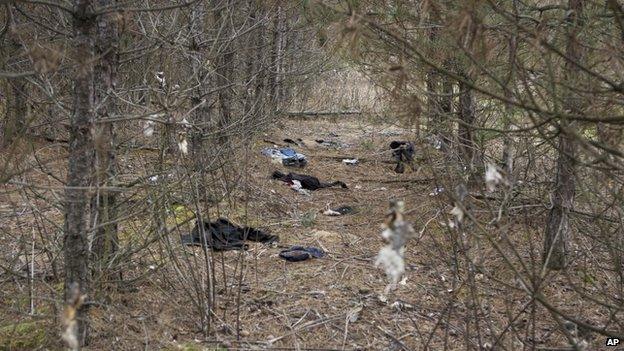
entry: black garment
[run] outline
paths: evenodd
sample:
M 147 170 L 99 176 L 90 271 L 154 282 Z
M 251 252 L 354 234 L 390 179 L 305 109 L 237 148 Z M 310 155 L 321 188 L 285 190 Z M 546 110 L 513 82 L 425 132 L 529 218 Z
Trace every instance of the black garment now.
M 393 150 L 392 155 L 397 162 L 395 169 L 395 173 L 403 173 L 405 168 L 404 163 L 411 164 L 413 160 L 414 154 L 414 147 L 413 143 L 406 141 L 392 141 L 390 144 L 390 148 Z
M 216 250 L 244 250 L 248 249 L 248 245 L 244 241 L 246 240 L 267 243 L 278 241 L 278 237 L 250 227 L 240 227 L 223 218 L 219 218 L 216 222 L 211 222 L 204 221 L 203 228 L 206 240 L 202 240 L 200 230 L 199 223 L 197 223 L 190 234 L 181 236 L 181 240 L 183 244 L 192 245 L 202 245 L 202 241 L 206 246 Z
M 320 258 L 324 256 L 325 252 L 321 249 L 314 247 L 292 246 L 290 249 L 283 250 L 279 253 L 279 257 L 284 259 L 288 261 L 295 262 L 303 261 L 312 258 Z
M 279 171 L 275 171 L 272 175 L 273 179 L 277 179 L 287 183 L 292 183 L 293 180 L 298 180 L 301 184 L 302 188 L 313 191 L 318 189 L 336 186 L 340 186 L 343 188 L 348 188 L 346 184 L 342 181 L 338 181 L 327 183 L 322 182 L 317 178 L 312 176 L 301 174 L 293 173 L 289 173 L 286 175 Z

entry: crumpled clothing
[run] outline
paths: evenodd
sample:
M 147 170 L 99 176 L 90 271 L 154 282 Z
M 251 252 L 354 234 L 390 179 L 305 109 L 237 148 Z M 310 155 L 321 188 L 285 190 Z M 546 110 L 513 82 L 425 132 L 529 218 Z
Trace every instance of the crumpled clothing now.
M 299 185 L 293 182 L 298 181 L 300 185 L 303 189 L 312 190 L 312 191 L 324 188 L 339 186 L 345 189 L 349 188 L 344 182 L 340 181 L 336 181 L 329 183 L 321 182 L 318 178 L 304 174 L 292 173 L 285 174 L 279 171 L 274 171 L 271 178 L 280 180 L 292 186 L 294 183 L 296 188 Z
M 188 245 L 196 245 L 200 246 L 203 244 L 216 251 L 231 250 L 247 250 L 249 245 L 245 243 L 245 240 L 266 243 L 271 243 L 279 240 L 278 236 L 269 234 L 251 227 L 241 227 L 228 221 L 229 220 L 220 217 L 217 221 L 213 222 L 204 221 L 203 226 L 204 239 L 201 235 L 199 223 L 197 223 L 190 234 L 185 235 L 181 235 L 181 243 Z
M 264 155 L 281 161 L 284 166 L 288 166 L 303 167 L 307 164 L 307 160 L 306 156 L 297 152 L 291 148 L 265 148 L 260 152 Z
M 288 261 L 293 262 L 297 262 L 306 260 L 312 258 L 320 258 L 326 255 L 322 249 L 314 247 L 293 246 L 288 249 L 283 250 L 279 253 L 279 257 Z

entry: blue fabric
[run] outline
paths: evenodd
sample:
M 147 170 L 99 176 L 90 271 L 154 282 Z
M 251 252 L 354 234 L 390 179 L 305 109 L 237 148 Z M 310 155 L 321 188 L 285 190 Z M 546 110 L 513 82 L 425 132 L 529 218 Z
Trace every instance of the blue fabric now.
M 280 153 L 287 157 L 293 157 L 297 156 L 297 152 L 294 149 L 290 148 L 282 148 L 278 150 L 280 151 Z
M 303 167 L 307 164 L 307 160 L 305 155 L 298 153 L 292 148 L 278 148 L 280 149 L 272 148 L 265 148 L 260 152 L 264 155 L 273 158 L 282 160 L 282 164 L 286 166 L 292 166 Z

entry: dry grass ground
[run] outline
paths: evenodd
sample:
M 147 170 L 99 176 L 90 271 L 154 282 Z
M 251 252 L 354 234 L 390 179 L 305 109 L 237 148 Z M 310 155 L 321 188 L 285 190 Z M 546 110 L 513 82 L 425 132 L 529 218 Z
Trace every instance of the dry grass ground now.
M 504 332 L 508 349 L 522 348 L 513 335 L 526 336 L 528 312 L 521 307 L 529 301 L 522 289 L 507 289 L 504 284 L 513 284 L 513 275 L 490 246 L 477 246 L 472 255 L 486 257 L 487 270 L 471 283 L 451 280 L 453 266 L 447 261 L 452 247 L 446 243 L 451 233 L 439 224 L 448 220 L 451 206 L 443 196 L 430 196 L 434 183 L 429 172 L 418 167 L 403 174 L 394 174 L 387 146 L 390 140 L 413 138 L 409 131 L 395 127 L 372 124 L 359 117 L 331 119 L 294 119 L 269 132 L 264 139 L 280 142 L 283 138 L 328 139 L 346 143 L 345 147 L 337 149 L 314 145 L 297 149 L 309 157 L 308 167 L 296 171 L 316 176 L 325 181 L 343 180 L 350 189 L 330 188 L 313 192 L 311 196 L 298 194 L 284 184 L 269 177 L 273 170 L 290 171 L 260 155 L 260 148 L 271 145 L 259 140 L 253 145 L 248 168 L 241 171 L 240 183 L 245 192 L 237 192 L 217 214 L 267 230 L 281 237 L 278 248 L 253 243 L 247 252 L 214 252 L 217 297 L 213 328 L 216 335 L 206 340 L 200 330 L 197 308 L 192 303 L 190 287 L 180 283 L 180 270 L 171 264 L 175 260 L 189 259 L 201 277 L 204 272 L 201 249 L 181 247 L 175 233 L 150 246 L 126 268 L 128 278 L 138 278 L 127 292 L 111 292 L 105 301 L 92 307 L 93 327 L 90 350 L 137 350 L 141 349 L 196 350 L 208 349 L 361 350 L 440 349 L 478 349 L 478 338 L 493 344 L 492 335 Z M 56 323 L 61 285 L 39 277 L 36 289 L 38 317 L 26 317 L 29 285 L 23 278 L 3 278 L 3 306 L 1 310 L 0 349 L 60 348 Z M 385 274 L 374 266 L 375 257 L 381 246 L 380 227 L 391 199 L 404 199 L 407 209 L 407 218 L 422 235 L 408 244 L 406 280 L 383 301 L 379 298 L 387 284 Z M 40 224 L 57 229 L 49 234 L 49 241 L 59 240 L 60 211 L 52 208 L 47 216 L 17 216 L 20 223 L 5 221 L 2 228 L 4 245 L 44 217 L 56 224 Z M 278 257 L 279 250 L 290 245 L 311 245 L 323 248 L 329 254 L 324 258 L 295 263 L 286 262 Z M 559 345 L 563 338 L 552 331 L 555 325 L 543 318 L 535 341 L 536 345 Z M 358 210 L 355 214 L 336 217 L 323 216 L 323 209 L 349 204 Z M 131 241 L 133 235 L 141 236 L 143 221 L 121 226 L 122 239 Z M 528 259 L 535 248 L 525 245 L 531 238 L 519 237 L 520 252 Z M 2 209 L 8 213 L 24 206 L 10 201 L 7 191 Z M 40 174 L 27 179 L 51 186 L 54 182 Z M 360 158 L 357 166 L 342 164 L 341 158 Z M 61 265 L 59 256 L 40 260 Z M 45 200 L 34 206 L 46 210 Z M 230 201 L 247 201 L 244 207 Z M 547 316 L 546 311 L 535 311 L 537 315 Z M 182 226 L 181 232 L 188 231 L 191 226 Z M 45 275 L 52 274 L 47 266 Z

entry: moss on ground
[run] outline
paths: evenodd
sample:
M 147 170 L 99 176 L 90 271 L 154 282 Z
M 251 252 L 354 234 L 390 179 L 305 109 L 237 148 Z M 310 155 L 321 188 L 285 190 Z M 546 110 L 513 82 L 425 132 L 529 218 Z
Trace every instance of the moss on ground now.
M 34 321 L 27 322 L 23 322 L 0 327 L 0 351 L 19 350 L 33 350 L 42 349 L 47 343 L 49 336 L 47 329 L 42 322 Z

